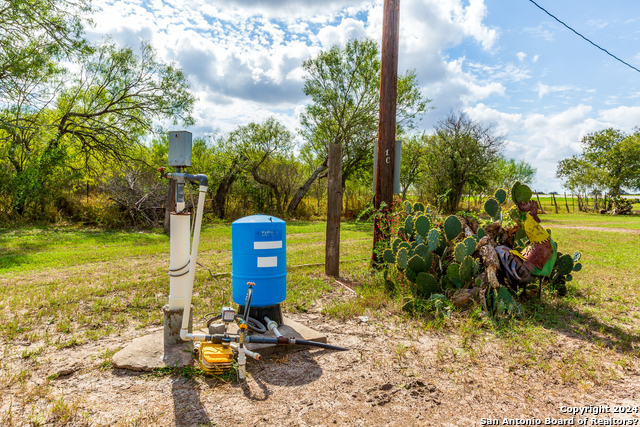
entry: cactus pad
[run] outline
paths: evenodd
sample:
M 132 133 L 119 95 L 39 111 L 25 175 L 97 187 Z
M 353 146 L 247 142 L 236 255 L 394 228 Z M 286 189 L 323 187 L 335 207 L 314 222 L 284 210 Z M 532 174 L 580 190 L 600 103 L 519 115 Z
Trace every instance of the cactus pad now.
M 574 264 L 573 269 L 572 271 L 577 272 L 579 272 L 582 268 L 582 264 L 578 262 Z
M 406 215 L 407 213 L 408 215 L 412 213 L 412 206 L 410 202 L 406 201 L 405 200 L 404 206 Z
M 418 234 L 425 237 L 428 235 L 431 225 L 430 216 L 425 215 L 421 215 L 416 218 L 415 223 L 415 229 Z
M 424 258 L 416 254 L 409 259 L 407 263 L 408 266 L 416 275 L 422 272 L 426 271 L 426 264 Z
M 383 257 L 385 262 L 390 263 L 395 263 L 395 257 L 393 251 L 390 249 L 385 249 Z
M 501 188 L 500 188 L 496 190 L 493 196 L 498 202 L 500 204 L 504 203 L 506 200 L 507 196 L 507 192 L 505 189 Z
M 523 221 L 526 219 L 526 212 L 523 212 L 518 209 L 517 206 L 513 206 L 507 211 L 512 220 L 516 222 Z
M 424 258 L 430 253 L 429 249 L 426 245 L 422 244 L 418 244 L 414 250 L 414 253 Z
M 447 240 L 451 240 L 455 239 L 462 230 L 462 225 L 458 217 L 454 215 L 451 215 L 445 219 L 444 224 L 444 229 L 446 236 Z
M 520 202 L 527 202 L 531 199 L 532 193 L 531 189 L 527 185 L 523 184 L 518 181 L 516 181 L 513 185 L 511 189 L 512 200 L 516 205 Z
M 407 267 L 408 255 L 407 249 L 403 247 L 403 248 L 399 249 L 396 258 L 396 262 L 398 266 L 402 268 L 406 268 Z
M 409 236 L 413 234 L 413 217 L 410 215 L 408 215 L 405 221 L 404 226 L 405 231 L 408 236 L 409 234 Z
M 431 274 L 422 272 L 418 274 L 416 281 L 418 294 L 419 297 L 427 299 L 434 293 L 438 292 L 438 283 L 436 279 Z
M 420 234 L 416 234 L 416 242 L 419 244 L 423 244 L 425 241 L 423 237 Z
M 433 229 L 429 231 L 427 238 L 428 247 L 429 251 L 435 251 L 435 250 L 438 246 L 440 242 L 440 234 L 438 230 L 437 229 Z
M 419 202 L 414 204 L 413 208 L 415 212 L 424 212 L 425 210 L 425 205 Z
M 443 255 L 447 248 L 447 242 L 445 234 L 443 231 L 438 230 L 439 232 L 439 243 L 434 252 L 441 256 Z
M 399 246 L 402 241 L 400 238 L 395 238 L 392 243 L 392 250 L 394 254 L 397 253 Z
M 455 247 L 454 256 L 457 262 L 462 262 L 465 257 L 471 255 L 475 250 L 477 243 L 476 239 L 473 237 L 468 237 L 463 241 L 461 242 Z
M 411 251 L 411 245 L 407 242 L 401 242 L 398 247 L 399 249 L 404 248 L 407 250 L 407 254 L 410 249 Z
M 465 282 L 471 282 L 473 278 L 477 273 L 479 267 L 477 261 L 470 256 L 465 256 L 465 257 L 460 266 L 459 271 L 460 278 Z
M 557 258 L 555 266 L 559 275 L 563 276 L 570 273 L 574 266 L 573 260 L 571 256 L 567 254 L 565 254 Z
M 455 284 L 457 288 L 459 288 L 463 285 L 460 275 L 460 265 L 461 264 L 453 263 L 448 266 L 447 271 L 447 277 L 451 282 Z
M 495 198 L 491 197 L 485 201 L 484 206 L 484 211 L 492 218 L 496 218 L 496 217 L 501 210 L 499 202 Z
M 486 237 L 486 233 L 484 229 L 485 228 L 480 227 L 478 230 L 477 235 L 479 239 L 482 239 L 485 235 Z

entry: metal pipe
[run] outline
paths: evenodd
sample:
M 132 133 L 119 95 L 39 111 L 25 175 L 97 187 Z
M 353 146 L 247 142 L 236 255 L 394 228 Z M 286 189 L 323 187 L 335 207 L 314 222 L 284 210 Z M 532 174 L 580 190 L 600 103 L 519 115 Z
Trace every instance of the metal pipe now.
M 267 329 L 273 331 L 276 337 L 282 337 L 282 335 L 277 328 L 277 324 L 276 322 L 271 320 L 266 316 L 265 315 L 264 319 L 267 325 Z
M 187 286 L 189 267 L 190 263 L 189 259 L 190 229 L 190 214 L 177 214 L 173 212 L 170 215 L 170 264 L 169 268 L 170 284 L 169 307 L 170 310 L 182 309 L 185 304 L 185 297 Z
M 262 360 L 262 355 L 259 355 L 261 354 L 249 350 L 245 348 L 244 347 L 244 351 L 246 355 L 251 357 L 257 360 Z M 239 351 L 239 347 L 237 345 L 233 345 L 232 343 L 231 347 L 234 349 Z
M 246 376 L 246 358 L 245 354 L 246 350 L 242 345 L 238 348 L 238 376 L 239 380 L 245 380 Z
M 206 186 L 201 185 L 199 188 L 199 194 L 194 233 L 190 261 L 189 271 L 183 316 L 182 326 L 180 332 L 180 338 L 183 340 L 189 340 L 188 335 L 195 335 L 193 334 L 188 334 L 188 328 L 191 304 L 193 289 L 193 285 L 195 274 L 200 236 L 202 219 L 204 207 L 204 203 L 207 190 Z

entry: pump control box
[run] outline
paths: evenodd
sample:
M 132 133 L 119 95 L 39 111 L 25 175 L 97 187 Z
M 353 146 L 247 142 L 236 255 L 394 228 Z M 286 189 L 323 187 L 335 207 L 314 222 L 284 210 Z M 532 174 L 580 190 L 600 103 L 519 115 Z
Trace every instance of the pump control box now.
M 223 307 L 222 310 L 222 321 L 226 323 L 229 323 L 234 321 L 235 317 L 235 311 L 233 308 L 229 307 Z
M 168 165 L 175 167 L 191 167 L 192 149 L 192 133 L 185 131 L 175 131 L 169 133 Z

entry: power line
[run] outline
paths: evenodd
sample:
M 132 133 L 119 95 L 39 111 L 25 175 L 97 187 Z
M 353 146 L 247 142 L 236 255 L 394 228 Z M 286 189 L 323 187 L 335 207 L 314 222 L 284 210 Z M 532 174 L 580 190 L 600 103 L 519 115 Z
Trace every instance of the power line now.
M 615 59 L 631 68 L 636 71 L 640 72 L 640 69 L 633 66 L 621 59 L 612 54 L 605 49 L 596 44 L 579 33 L 560 20 L 555 16 L 539 5 L 533 0 L 528 0 L 532 3 L 551 17 L 571 31 L 597 48 L 603 51 L 607 54 Z

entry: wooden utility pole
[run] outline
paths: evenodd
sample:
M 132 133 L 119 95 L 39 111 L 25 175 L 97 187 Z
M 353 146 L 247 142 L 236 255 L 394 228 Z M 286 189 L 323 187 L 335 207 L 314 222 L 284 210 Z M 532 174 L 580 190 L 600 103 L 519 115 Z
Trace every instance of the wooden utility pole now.
M 384 5 L 383 12 L 383 28 L 381 52 L 381 75 L 378 142 L 374 207 L 379 210 L 383 201 L 389 209 L 393 200 L 394 166 L 397 89 L 398 50 L 399 40 L 399 0 L 383 0 Z M 374 245 L 372 259 L 375 264 L 379 264 L 382 260 L 376 252 L 376 248 L 379 242 L 389 238 L 386 228 L 382 222 L 388 222 L 386 213 L 383 218 L 376 217 L 374 227 Z
M 328 170 L 327 215 L 326 238 L 325 265 L 325 274 L 329 276 L 338 277 L 339 273 L 340 237 L 340 221 L 342 210 L 342 144 L 330 144 L 328 155 Z

